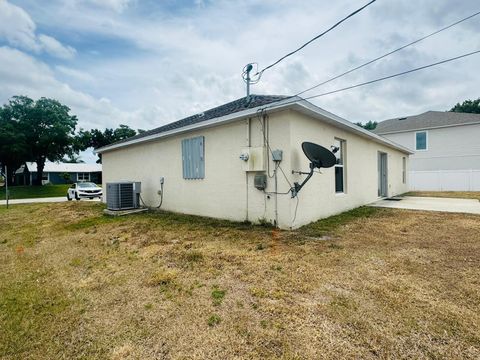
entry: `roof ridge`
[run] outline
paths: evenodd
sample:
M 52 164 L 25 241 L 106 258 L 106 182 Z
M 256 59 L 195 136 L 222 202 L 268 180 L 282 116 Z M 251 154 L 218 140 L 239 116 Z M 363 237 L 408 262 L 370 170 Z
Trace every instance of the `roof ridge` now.
M 108 145 L 109 146 L 159 133 L 180 128 L 198 123 L 238 112 L 247 109 L 265 105 L 288 98 L 286 95 L 265 95 L 251 94 L 249 97 L 245 96 L 212 108 L 203 111 L 168 123 L 133 136 Z

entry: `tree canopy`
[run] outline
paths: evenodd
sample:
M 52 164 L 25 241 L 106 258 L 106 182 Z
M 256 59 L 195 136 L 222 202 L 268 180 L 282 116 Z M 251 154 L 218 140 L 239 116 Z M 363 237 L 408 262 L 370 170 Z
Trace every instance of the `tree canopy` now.
M 462 104 L 458 103 L 453 107 L 449 111 L 453 112 L 475 113 L 480 114 L 480 98 L 479 98 L 475 100 L 465 100 Z
M 81 162 L 77 152 L 92 148 L 98 148 L 136 135 L 137 131 L 126 125 L 120 125 L 117 129 L 109 128 L 102 131 L 98 129 L 86 130 L 81 129 L 76 134 L 77 117 L 70 114 L 70 108 L 53 99 L 41 98 L 36 101 L 26 96 L 14 96 L 4 105 L 0 109 L 0 165 L 9 167 L 7 177 L 11 183 L 14 171 L 27 161 L 37 162 L 37 184 L 41 184 L 45 161 Z M 139 134 L 144 130 L 138 130 Z
M 37 184 L 40 184 L 46 160 L 55 161 L 61 160 L 65 154 L 73 154 L 74 135 L 77 119 L 75 115 L 69 115 L 70 109 L 56 100 L 45 98 L 41 98 L 35 101 L 25 96 L 14 96 L 9 102 L 2 107 L 0 115 L 1 129 L 0 133 L 2 148 L 0 152 L 0 162 L 9 165 L 13 171 L 26 161 L 35 161 L 37 165 Z
M 126 125 L 121 125 L 116 129 L 108 128 L 102 131 L 98 129 L 86 130 L 81 129 L 78 134 L 76 138 L 76 150 L 81 151 L 85 150 L 90 147 L 96 149 L 136 135 L 138 132 Z M 101 162 L 101 157 L 99 153 L 99 160 L 96 162 Z M 142 130 L 138 130 L 139 134 Z
M 375 129 L 378 124 L 376 121 L 368 121 L 367 123 L 363 124 L 360 122 L 354 123 L 357 125 L 367 130 L 371 131 Z

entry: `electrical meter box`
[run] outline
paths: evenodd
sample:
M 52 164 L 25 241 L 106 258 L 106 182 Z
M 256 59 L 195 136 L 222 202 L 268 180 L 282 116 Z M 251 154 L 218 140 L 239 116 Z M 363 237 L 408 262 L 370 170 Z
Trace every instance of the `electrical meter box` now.
M 244 171 L 265 171 L 266 169 L 265 158 L 266 160 L 266 148 L 263 146 L 259 147 L 250 147 L 242 149 L 240 157 L 243 162 L 243 167 Z

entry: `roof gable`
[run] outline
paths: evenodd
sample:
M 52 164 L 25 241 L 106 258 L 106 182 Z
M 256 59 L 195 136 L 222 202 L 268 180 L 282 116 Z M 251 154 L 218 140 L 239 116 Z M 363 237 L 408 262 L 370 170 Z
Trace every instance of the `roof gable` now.
M 480 123 L 480 114 L 452 112 L 428 111 L 427 112 L 417 115 L 386 120 L 379 123 L 374 131 L 377 134 L 385 134 L 397 132 L 404 132 L 441 127 L 456 126 Z

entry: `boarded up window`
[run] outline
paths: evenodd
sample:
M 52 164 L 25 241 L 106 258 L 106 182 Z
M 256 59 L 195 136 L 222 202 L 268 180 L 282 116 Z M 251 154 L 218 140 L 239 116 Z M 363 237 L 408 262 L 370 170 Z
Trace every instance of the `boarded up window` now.
M 205 170 L 204 147 L 204 139 L 203 135 L 198 137 L 192 138 L 182 140 L 182 155 L 183 177 L 185 179 L 203 179 L 205 176 Z

